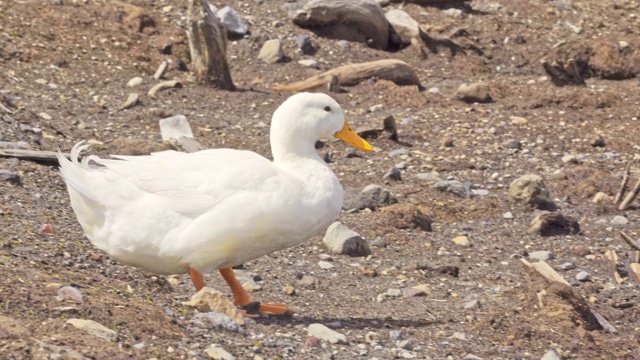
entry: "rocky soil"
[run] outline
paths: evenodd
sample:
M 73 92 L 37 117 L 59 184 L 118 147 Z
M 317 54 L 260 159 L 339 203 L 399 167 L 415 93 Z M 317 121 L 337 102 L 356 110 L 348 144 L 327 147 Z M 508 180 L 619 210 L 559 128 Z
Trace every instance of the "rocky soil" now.
M 212 2 L 219 10 L 228 4 L 248 21 L 250 34 L 230 39 L 226 48 L 236 92 L 218 90 L 194 83 L 185 33 L 187 2 L 175 0 L 53 0 L 31 1 L 0 0 L 0 149 L 67 150 L 80 139 L 90 141 L 93 154 L 142 154 L 169 148 L 160 135 L 158 120 L 175 115 L 186 115 L 197 141 L 206 146 L 249 149 L 269 157 L 268 128 L 272 112 L 289 94 L 271 90 L 274 85 L 291 83 L 344 64 L 400 58 L 414 68 L 424 89 L 373 78 L 331 94 L 342 106 L 355 129 L 382 129 L 384 119 L 393 115 L 397 126 L 396 141 L 385 132 L 368 131 L 375 153 L 354 152 L 341 142 L 326 141 L 319 150 L 339 176 L 348 195 L 340 222 L 359 235 L 345 235 L 358 243 L 351 255 L 331 252 L 323 241 L 324 233 L 305 244 L 247 263 L 237 272 L 255 300 L 286 303 L 297 313 L 291 317 L 263 317 L 240 324 L 184 304 L 195 292 L 187 275 L 165 277 L 120 264 L 91 246 L 76 221 L 55 163 L 0 157 L 0 354 L 8 359 L 208 359 L 397 359 L 640 359 L 640 279 L 631 270 L 636 255 L 618 233 L 623 230 L 634 242 L 640 239 L 640 203 L 637 199 L 623 211 L 613 201 L 630 160 L 629 189 L 640 179 L 640 6 L 637 1 L 543 1 L 478 0 L 435 6 L 381 1 L 384 11 L 402 8 L 431 36 L 453 40 L 461 49 L 442 47 L 422 51 L 412 46 L 379 50 L 358 42 L 327 38 L 293 24 L 288 14 L 303 5 L 302 1 L 266 0 Z M 575 65 L 585 85 L 556 86 L 540 61 Z M 546 261 L 569 285 L 550 282 L 522 262 Z M 275 64 L 257 56 L 268 39 L 280 39 L 283 53 Z M 181 85 L 148 96 L 149 88 L 163 80 L 178 80 Z M 206 274 L 207 285 L 231 296 L 219 274 Z M 533 175 L 518 193 L 509 186 L 522 175 Z M 471 100 L 457 89 L 467 82 L 480 97 Z M 300 35 L 310 35 L 312 49 L 300 47 Z M 164 60 L 168 66 L 161 79 L 152 77 Z

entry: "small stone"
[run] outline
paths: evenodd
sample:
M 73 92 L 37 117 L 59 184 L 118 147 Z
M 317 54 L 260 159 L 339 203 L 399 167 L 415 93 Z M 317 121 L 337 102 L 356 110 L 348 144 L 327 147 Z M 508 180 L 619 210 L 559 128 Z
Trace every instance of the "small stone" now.
M 586 245 L 582 244 L 578 244 L 572 248 L 572 252 L 575 256 L 579 257 L 583 257 L 591 253 L 591 252 L 590 248 Z
M 581 162 L 580 157 L 576 155 L 572 154 L 567 154 L 562 157 L 562 162 L 568 164 L 580 164 Z
M 401 148 L 390 151 L 388 154 L 391 158 L 404 155 L 410 155 L 410 151 L 408 149 L 404 148 Z
M 340 40 L 336 42 L 337 46 L 343 49 L 349 49 L 351 47 L 351 43 L 349 41 L 345 40 Z
M 318 265 L 321 269 L 327 270 L 331 269 L 335 267 L 332 263 L 325 261 L 320 261 L 319 260 Z
M 306 35 L 302 35 L 296 36 L 295 41 L 298 47 L 302 52 L 303 54 L 308 55 L 312 55 L 316 50 L 311 41 L 311 37 L 310 36 L 305 34 Z
M 588 281 L 590 278 L 590 274 L 585 271 L 580 271 L 575 275 L 576 280 L 583 282 Z
M 309 325 L 307 330 L 308 332 L 308 336 L 312 336 L 329 342 L 332 344 L 339 344 L 337 343 L 347 344 L 347 340 L 346 336 L 323 325 L 318 323 L 314 323 Z
M 437 172 L 433 171 L 432 172 L 424 173 L 417 173 L 416 178 L 422 181 L 429 183 L 437 183 L 443 181 L 443 180 Z
M 426 91 L 429 93 L 435 94 L 439 94 L 441 92 L 440 88 L 436 87 L 431 87 L 433 88 L 430 88 Z
M 343 254 L 351 256 L 366 256 L 372 254 L 368 243 L 357 233 L 339 222 L 335 222 L 328 227 L 323 240 L 324 245 L 331 251 L 338 254 Z
M 464 198 L 469 198 L 472 196 L 471 185 L 470 183 L 463 183 L 456 180 L 443 180 L 433 185 L 432 187 L 438 190 L 451 193 Z
M 136 350 L 142 350 L 146 348 L 146 345 L 143 343 L 137 343 L 133 345 L 132 344 L 132 348 Z
M 367 186 L 362 190 L 362 194 L 368 197 L 377 207 L 381 207 L 397 203 L 397 199 L 394 194 L 387 189 L 378 185 L 372 184 Z
M 0 181 L 7 181 L 16 184 L 20 184 L 21 180 L 19 175 L 16 171 L 4 169 L 0 169 Z
M 214 312 L 205 312 L 196 314 L 192 319 L 191 322 L 195 325 L 202 328 L 216 330 L 224 330 L 234 332 L 240 332 L 243 330 L 242 326 L 230 317 L 222 313 Z
M 103 339 L 108 341 L 115 342 L 118 336 L 117 332 L 114 331 L 92 320 L 78 319 L 73 318 L 66 321 L 66 323 L 71 325 L 78 329 L 86 332 L 87 333 Z
M 411 287 L 403 289 L 402 294 L 405 297 L 407 297 L 426 296 L 430 294 L 430 289 L 428 285 L 426 284 L 422 284 Z
M 625 217 L 623 216 L 617 215 L 613 217 L 613 218 L 610 222 L 611 225 L 618 226 L 622 226 L 628 224 L 629 220 Z
M 603 137 L 599 136 L 591 141 L 590 144 L 593 147 L 605 147 L 606 143 L 605 144 L 605 140 Z
M 575 219 L 558 212 L 544 212 L 537 214 L 531 222 L 527 232 L 531 234 L 538 233 L 543 237 L 563 235 L 567 235 L 578 234 L 580 231 L 580 225 Z
M 515 139 L 510 139 L 503 142 L 502 147 L 506 149 L 518 149 L 518 150 L 522 148 L 522 145 L 520 141 Z
M 284 54 L 281 41 L 278 39 L 272 39 L 265 42 L 261 49 L 259 53 L 258 58 L 269 64 L 274 64 L 282 60 L 284 56 Z
M 291 285 L 289 284 L 284 287 L 283 291 L 286 295 L 290 295 L 290 296 L 295 294 L 295 288 Z
M 244 318 L 233 303 L 229 299 L 226 295 L 214 289 L 207 287 L 203 287 L 200 291 L 193 296 L 190 301 L 182 303 L 183 305 L 195 308 L 202 313 L 212 312 L 224 314 L 232 319 L 240 325 L 244 325 Z
M 383 248 L 387 246 L 387 242 L 382 238 L 377 238 L 371 242 L 371 245 L 377 247 Z
M 440 145 L 444 147 L 453 147 L 454 145 L 454 139 L 451 137 L 447 136 L 440 139 Z
M 309 275 L 304 275 L 297 283 L 299 286 L 310 290 L 315 289 L 318 282 L 317 278 L 313 276 Z
M 176 115 L 171 117 L 162 119 L 159 122 L 161 132 L 162 140 L 165 141 L 169 141 L 173 138 L 177 140 L 184 136 L 189 138 L 193 138 L 193 133 L 187 119 L 184 115 Z
M 533 174 L 527 174 L 518 178 L 511 183 L 509 189 L 509 198 L 514 201 L 536 206 L 537 207 L 548 207 L 551 202 L 549 198 L 549 192 L 544 181 L 540 176 Z
M 629 43 L 625 41 L 621 40 L 620 42 L 619 40 L 619 45 L 620 49 L 624 49 L 628 47 L 629 47 Z
M 45 112 L 42 112 L 38 114 L 42 119 L 47 120 L 52 120 L 52 118 L 49 114 Z
M 468 103 L 487 103 L 493 101 L 490 95 L 490 88 L 488 84 L 484 83 L 476 83 L 466 84 L 466 83 L 460 85 L 455 94 L 455 97 L 459 99 Z
M 385 180 L 389 180 L 389 179 L 397 181 L 401 181 L 402 179 L 400 170 L 394 166 L 393 166 L 383 175 L 382 179 Z
M 224 349 L 214 344 L 204 350 L 204 351 L 209 357 L 210 358 L 216 360 L 235 360 L 235 357 Z
M 384 294 L 388 297 L 399 297 L 402 295 L 402 291 L 399 289 L 388 289 L 386 293 Z
M 474 299 L 469 301 L 468 301 L 463 305 L 464 309 L 477 309 L 481 307 L 481 303 L 480 300 L 476 299 Z
M 246 19 L 239 14 L 232 8 L 228 6 L 226 6 L 217 11 L 217 15 L 220 20 L 222 24 L 228 31 L 229 35 L 238 36 L 243 36 L 249 32 L 249 24 Z
M 143 78 L 139 77 L 133 77 L 127 82 L 126 86 L 129 87 L 135 87 L 141 85 L 143 82 Z
M 402 336 L 402 331 L 400 330 L 390 330 L 389 333 L 389 338 L 394 341 L 400 340 Z
M 561 360 L 560 356 L 553 350 L 548 350 L 541 358 L 540 360 Z
M 360 269 L 363 275 L 367 277 L 375 277 L 378 275 L 377 271 L 373 268 L 365 266 Z
M 528 124 L 528 120 L 526 118 L 522 117 L 514 116 L 510 116 L 510 119 L 512 124 L 521 126 L 522 125 L 526 125 Z
M 562 264 L 559 267 L 561 270 L 568 271 L 576 268 L 576 265 L 570 262 L 566 262 Z
M 128 96 L 127 100 L 125 102 L 121 107 L 121 109 L 129 109 L 133 107 L 138 104 L 139 99 L 139 95 L 136 93 L 130 93 Z
M 530 259 L 546 261 L 550 260 L 554 258 L 553 254 L 549 251 L 534 251 L 527 254 Z
M 57 300 L 60 301 L 70 300 L 82 304 L 83 302 L 83 295 L 79 290 L 74 287 L 70 286 L 65 286 L 58 289 L 57 294 Z
M 506 212 L 502 214 L 503 218 L 508 219 L 513 219 L 514 217 L 512 213 L 510 212 Z
M 463 10 L 456 8 L 448 8 L 450 9 L 443 10 L 442 13 L 445 16 L 454 18 L 459 19 L 463 19 L 467 16 L 466 15 Z
M 303 59 L 298 61 L 299 64 L 304 66 L 307 67 L 317 69 L 319 68 L 317 61 L 313 59 Z
M 464 247 L 470 247 L 471 245 L 469 240 L 467 236 L 458 236 L 452 239 L 452 241 L 457 245 Z
M 599 192 L 594 195 L 592 202 L 598 204 L 603 202 L 609 199 L 609 197 L 606 193 L 600 192 Z

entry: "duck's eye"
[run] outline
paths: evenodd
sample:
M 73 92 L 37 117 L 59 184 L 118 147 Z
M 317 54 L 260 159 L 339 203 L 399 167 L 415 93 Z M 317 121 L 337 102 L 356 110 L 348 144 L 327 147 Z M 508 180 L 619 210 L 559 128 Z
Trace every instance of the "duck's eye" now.
M 329 112 L 331 112 L 331 107 L 329 106 L 325 106 L 324 109 L 324 111 Z

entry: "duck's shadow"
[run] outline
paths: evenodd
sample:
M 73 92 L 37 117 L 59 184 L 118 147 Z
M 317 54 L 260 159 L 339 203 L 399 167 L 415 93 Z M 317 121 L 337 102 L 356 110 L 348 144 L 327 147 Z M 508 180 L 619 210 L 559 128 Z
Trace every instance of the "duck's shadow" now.
M 439 320 L 412 320 L 400 319 L 378 318 L 337 318 L 302 316 L 263 316 L 254 320 L 258 323 L 265 325 L 307 325 L 315 323 L 327 324 L 330 328 L 332 324 L 337 324 L 335 327 L 343 329 L 388 328 L 392 329 L 402 327 L 424 327 L 443 323 Z

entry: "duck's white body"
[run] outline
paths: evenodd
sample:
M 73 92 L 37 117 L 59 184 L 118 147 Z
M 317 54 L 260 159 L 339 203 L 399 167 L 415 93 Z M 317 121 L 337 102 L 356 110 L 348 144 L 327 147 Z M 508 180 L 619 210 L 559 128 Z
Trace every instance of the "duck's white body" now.
M 273 162 L 253 152 L 228 149 L 212 149 L 189 154 L 172 151 L 161 152 L 147 156 L 121 156 L 107 160 L 89 156 L 80 164 L 77 159 L 84 146 L 74 146 L 70 161 L 59 154 L 62 175 L 67 185 L 73 209 L 87 236 L 94 245 L 121 262 L 162 274 L 184 273 L 192 268 L 202 272 L 231 267 L 304 241 L 323 231 L 338 215 L 342 206 L 343 190 L 336 176 L 315 151 L 314 145 L 317 138 L 335 134 L 345 122 L 339 105 L 325 94 L 298 94 L 287 101 L 274 114 L 271 133 Z M 90 160 L 99 166 L 89 166 Z M 290 101 L 298 96 L 300 101 Z

